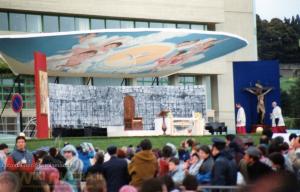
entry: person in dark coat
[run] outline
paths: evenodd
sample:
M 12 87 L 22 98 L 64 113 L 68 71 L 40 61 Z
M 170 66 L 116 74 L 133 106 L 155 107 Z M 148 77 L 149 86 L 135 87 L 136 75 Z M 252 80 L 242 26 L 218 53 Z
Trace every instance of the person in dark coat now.
M 198 183 L 202 185 L 206 184 L 210 184 L 211 180 L 211 176 L 212 170 L 214 164 L 214 160 L 211 154 L 210 148 L 206 145 L 201 145 L 199 149 L 199 153 L 198 151 L 200 157 L 203 161 L 199 169 L 199 172 L 196 177 L 197 177 L 197 179 Z
M 215 161 L 214 164 L 212 171 L 212 177 L 211 184 L 214 185 L 229 186 L 236 185 L 237 177 L 237 166 L 235 161 L 232 155 L 227 151 L 225 149 L 226 144 L 225 141 L 219 138 L 213 138 L 212 153 L 213 156 Z
M 272 173 L 272 168 L 267 165 L 263 163 L 259 160 L 261 156 L 261 154 L 259 150 L 255 147 L 251 146 L 245 152 L 244 159 L 247 164 L 247 168 L 249 183 L 253 183 L 262 177 Z
M 130 184 L 129 183 L 129 179 L 128 168 L 126 160 L 118 158 L 117 159 L 116 153 L 117 155 L 117 147 L 115 146 L 108 146 L 107 151 L 111 157 L 109 161 L 103 163 L 102 168 L 103 174 L 106 180 L 107 184 L 107 188 L 108 192 L 118 192 L 120 188 L 124 185 Z
M 94 165 L 88 168 L 87 173 L 86 175 L 93 174 L 101 174 L 103 173 L 103 169 L 104 155 L 102 152 L 98 152 L 95 154 L 95 158 L 96 160 Z
M 49 150 L 49 152 L 50 156 L 51 156 L 55 159 L 56 159 L 64 163 L 66 162 L 66 160 L 57 148 L 53 147 L 52 146 Z
M 26 138 L 22 136 L 18 136 L 16 139 L 16 143 L 15 148 L 11 155 L 10 155 L 7 157 L 6 168 L 7 171 L 16 172 L 25 172 L 30 173 L 34 172 L 36 165 L 36 163 L 34 159 L 33 154 L 26 149 Z

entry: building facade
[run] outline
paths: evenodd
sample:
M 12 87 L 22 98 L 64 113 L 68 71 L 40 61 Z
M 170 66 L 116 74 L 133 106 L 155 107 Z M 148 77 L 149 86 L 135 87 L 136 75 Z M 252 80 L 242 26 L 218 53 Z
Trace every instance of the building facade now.
M 201 30 L 220 31 L 232 33 L 240 36 L 248 40 L 249 44 L 246 48 L 221 58 L 190 68 L 183 70 L 178 73 L 168 77 L 159 78 L 159 85 L 197 85 L 202 84 L 206 85 L 207 91 L 207 108 L 215 111 L 216 120 L 221 121 L 225 121 L 229 128 L 229 132 L 235 132 L 234 88 L 233 81 L 233 61 L 250 61 L 257 60 L 256 25 L 254 0 L 216 0 L 212 1 L 204 0 L 192 0 L 188 1 L 180 0 L 103 0 L 67 0 L 63 1 L 55 0 L 42 0 L 38 2 L 34 0 L 0 0 L 0 34 L 32 33 L 85 30 L 94 29 L 131 28 L 181 28 Z M 157 85 L 153 78 L 121 79 L 92 78 L 49 77 L 49 82 L 54 82 L 64 84 L 92 84 L 97 86 L 114 85 Z M 35 115 L 34 102 L 34 88 L 33 77 L 27 76 L 21 76 L 20 88 L 25 102 L 25 108 L 23 112 L 24 121 L 26 121 Z M 0 123 L 0 131 L 8 132 L 16 127 L 16 115 L 11 111 L 9 102 Z M 0 82 L 1 106 L 4 107 L 5 101 L 8 96 L 14 81 L 12 76 L 2 74 Z

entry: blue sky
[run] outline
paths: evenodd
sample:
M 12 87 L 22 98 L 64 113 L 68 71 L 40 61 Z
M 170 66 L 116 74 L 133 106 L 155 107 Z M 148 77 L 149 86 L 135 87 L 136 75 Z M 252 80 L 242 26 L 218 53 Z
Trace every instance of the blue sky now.
M 298 14 L 300 15 L 300 0 L 255 0 L 256 2 L 256 13 L 259 14 L 262 19 L 264 19 L 271 20 L 271 19 L 276 17 L 282 19 L 285 17 L 289 18 Z

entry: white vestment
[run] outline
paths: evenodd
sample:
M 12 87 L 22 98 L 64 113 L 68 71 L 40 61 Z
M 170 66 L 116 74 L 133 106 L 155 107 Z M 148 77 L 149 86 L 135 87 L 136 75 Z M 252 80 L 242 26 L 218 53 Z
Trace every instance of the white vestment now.
M 235 126 L 239 127 L 246 126 L 246 117 L 245 112 L 243 107 L 241 107 L 238 109 L 237 116 L 237 125 Z
M 272 123 L 272 127 L 276 127 L 275 119 L 277 118 L 279 119 L 278 126 L 285 126 L 284 120 L 282 114 L 281 108 L 278 106 L 275 107 L 275 109 L 274 107 L 271 115 Z

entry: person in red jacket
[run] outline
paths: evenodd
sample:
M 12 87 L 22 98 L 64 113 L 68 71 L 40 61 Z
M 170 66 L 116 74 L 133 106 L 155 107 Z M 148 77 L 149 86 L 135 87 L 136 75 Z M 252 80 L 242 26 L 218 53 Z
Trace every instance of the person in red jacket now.
M 22 136 L 18 136 L 16 139 L 16 145 L 14 150 L 11 155 L 8 156 L 7 160 L 6 169 L 7 171 L 18 172 L 34 172 L 35 168 L 35 163 L 33 155 L 26 149 L 26 138 Z

